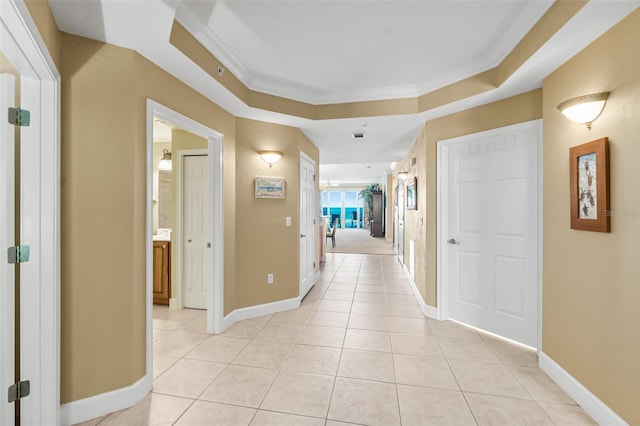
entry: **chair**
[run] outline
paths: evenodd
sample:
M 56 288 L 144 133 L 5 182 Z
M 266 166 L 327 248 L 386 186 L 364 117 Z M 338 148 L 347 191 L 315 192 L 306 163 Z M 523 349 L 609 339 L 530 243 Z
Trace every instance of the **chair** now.
M 335 238 L 336 230 L 339 218 L 336 218 L 334 222 L 334 223 L 333 227 L 328 227 L 326 233 L 326 240 L 331 239 L 333 249 L 334 247 L 335 249 Z

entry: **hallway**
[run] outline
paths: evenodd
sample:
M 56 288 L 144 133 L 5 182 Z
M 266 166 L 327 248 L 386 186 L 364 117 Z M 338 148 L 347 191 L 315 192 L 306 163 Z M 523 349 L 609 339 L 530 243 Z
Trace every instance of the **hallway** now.
M 452 322 L 439 322 L 425 318 L 417 304 L 408 281 L 394 256 L 328 254 L 319 281 L 306 298 L 299 309 L 238 322 L 220 336 L 206 335 L 204 311 L 171 311 L 161 306 L 154 308 L 154 391 L 136 406 L 83 424 L 104 426 L 123 425 L 330 425 L 490 425 L 537 424 L 543 425 L 596 424 L 537 367 L 537 357 L 532 351 Z

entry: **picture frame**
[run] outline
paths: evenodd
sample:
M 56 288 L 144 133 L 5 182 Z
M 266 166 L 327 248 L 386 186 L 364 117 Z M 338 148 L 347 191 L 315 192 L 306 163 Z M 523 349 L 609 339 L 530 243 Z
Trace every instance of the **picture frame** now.
M 285 178 L 277 177 L 255 176 L 255 199 L 285 199 L 285 185 L 286 183 Z
M 413 177 L 412 179 L 409 179 L 406 185 L 406 210 L 417 210 L 417 177 Z
M 570 195 L 571 229 L 610 233 L 609 166 L 609 149 L 608 138 L 604 137 L 581 145 L 570 148 Z

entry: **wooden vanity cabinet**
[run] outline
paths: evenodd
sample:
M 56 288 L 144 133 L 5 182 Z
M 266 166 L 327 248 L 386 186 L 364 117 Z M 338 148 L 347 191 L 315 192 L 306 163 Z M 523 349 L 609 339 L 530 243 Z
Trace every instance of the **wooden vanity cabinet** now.
M 156 304 L 169 305 L 169 301 L 171 297 L 171 243 L 167 241 L 153 241 L 153 303 Z

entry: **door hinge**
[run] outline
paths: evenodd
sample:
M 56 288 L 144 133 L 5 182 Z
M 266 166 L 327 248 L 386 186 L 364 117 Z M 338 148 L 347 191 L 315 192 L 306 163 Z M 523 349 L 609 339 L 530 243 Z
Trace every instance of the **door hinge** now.
M 21 381 L 16 383 L 12 385 L 8 388 L 8 402 L 11 403 L 19 400 L 30 395 L 30 381 L 26 380 L 27 381 Z
M 8 264 L 24 263 L 29 261 L 30 253 L 30 246 L 26 245 L 19 246 L 13 246 L 8 248 Z
M 19 108 L 9 108 L 8 115 L 8 122 L 13 125 L 22 126 L 30 126 L 30 111 L 26 110 L 23 110 Z
M 313 263 L 313 268 L 317 267 L 316 266 L 316 264 L 314 261 Z

